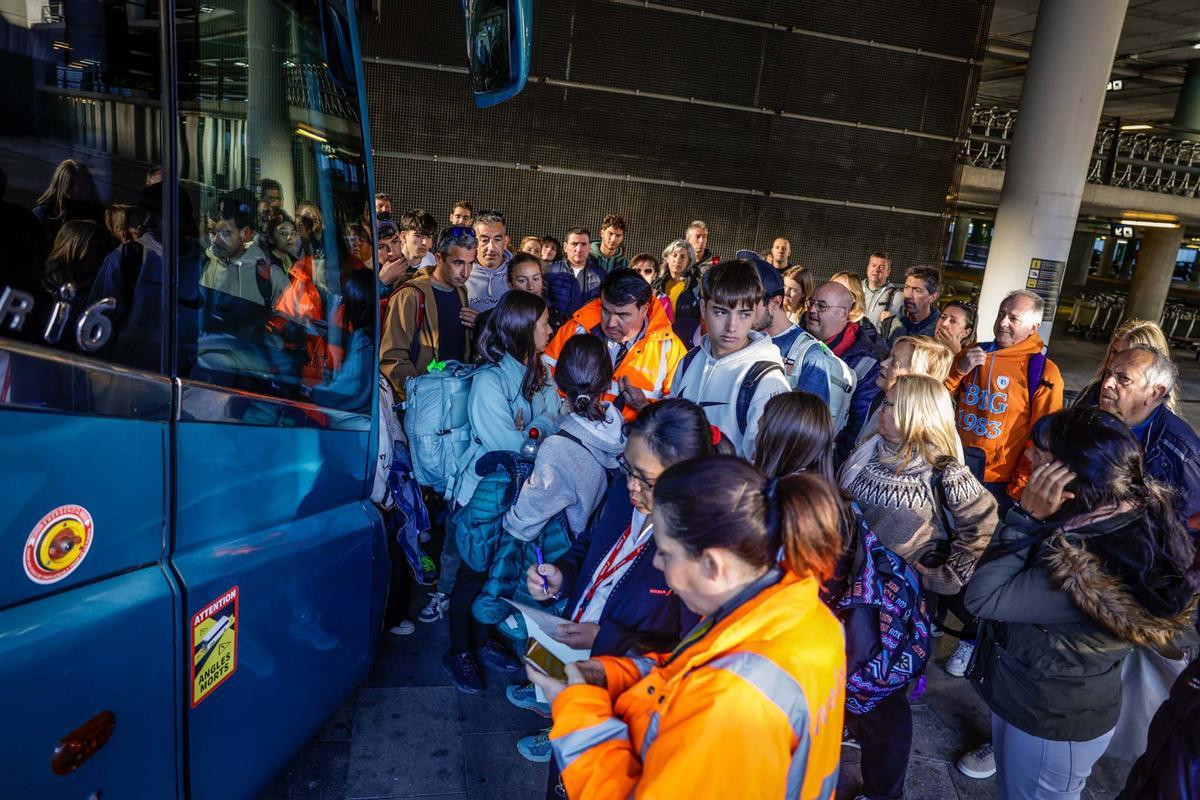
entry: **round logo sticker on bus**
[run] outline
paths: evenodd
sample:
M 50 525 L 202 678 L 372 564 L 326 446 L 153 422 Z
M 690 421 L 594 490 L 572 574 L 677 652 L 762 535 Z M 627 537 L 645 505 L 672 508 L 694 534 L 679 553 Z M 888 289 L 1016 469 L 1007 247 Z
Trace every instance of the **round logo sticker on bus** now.
M 23 560 L 24 570 L 29 579 L 40 584 L 51 584 L 63 580 L 82 564 L 91 546 L 94 528 L 92 517 L 85 508 L 75 505 L 63 505 L 46 514 L 31 531 L 25 545 Z

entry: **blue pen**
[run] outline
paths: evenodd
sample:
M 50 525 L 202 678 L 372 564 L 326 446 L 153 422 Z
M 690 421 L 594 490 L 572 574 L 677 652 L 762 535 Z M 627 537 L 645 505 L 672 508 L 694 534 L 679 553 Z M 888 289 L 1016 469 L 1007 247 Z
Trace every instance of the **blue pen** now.
M 544 565 L 542 549 L 536 546 L 535 550 L 537 565 L 539 568 L 539 573 L 543 587 L 544 593 L 548 598 L 550 595 L 548 583 L 546 576 L 540 572 L 540 567 Z

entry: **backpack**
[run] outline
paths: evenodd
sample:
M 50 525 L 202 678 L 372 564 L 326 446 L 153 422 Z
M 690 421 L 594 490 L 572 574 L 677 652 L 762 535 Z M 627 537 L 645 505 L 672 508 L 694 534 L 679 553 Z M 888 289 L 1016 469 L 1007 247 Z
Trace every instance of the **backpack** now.
M 852 397 L 858 382 L 858 376 L 842 359 L 833 354 L 825 343 L 810 334 L 805 338 L 805 342 L 793 358 L 790 352 L 796 340 L 804 332 L 798 325 L 794 330 L 782 337 L 778 346 L 785 359 L 785 364 L 794 364 L 801 370 L 808 351 L 815 346 L 819 346 L 830 358 L 826 359 L 832 369 L 836 368 L 837 374 L 829 370 L 824 370 L 827 380 L 827 403 L 834 422 L 834 431 L 835 435 L 841 432 L 848 420 Z M 795 375 L 799 379 L 799 371 Z
M 930 622 L 919 576 L 904 560 L 881 544 L 863 518 L 856 504 L 851 503 L 863 551 L 862 563 L 855 574 L 850 575 L 844 591 L 830 602 L 830 606 L 845 628 L 848 665 L 862 665 L 847 675 L 846 707 L 851 713 L 866 714 L 885 698 L 905 686 L 922 673 L 930 656 Z
M 406 399 L 402 405 L 404 412 L 403 431 L 407 438 L 411 456 L 414 477 L 418 483 L 446 496 L 463 467 L 463 458 L 472 443 L 473 435 L 468 414 L 468 399 L 473 376 L 480 368 L 450 360 L 444 369 L 406 378 L 405 384 Z
M 755 393 L 762 379 L 768 374 L 774 371 L 784 372 L 780 364 L 768 361 L 760 361 L 754 363 L 744 376 L 737 395 L 735 408 L 737 425 L 740 433 L 744 435 L 748 422 L 749 409 Z M 701 346 L 693 347 L 683 358 L 681 368 L 678 374 L 682 377 L 687 371 L 697 354 L 701 351 Z

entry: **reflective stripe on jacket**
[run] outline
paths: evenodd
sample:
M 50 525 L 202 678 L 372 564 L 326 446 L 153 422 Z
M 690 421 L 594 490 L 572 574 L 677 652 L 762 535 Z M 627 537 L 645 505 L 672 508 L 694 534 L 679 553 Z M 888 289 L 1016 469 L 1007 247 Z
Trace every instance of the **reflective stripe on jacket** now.
M 838 777 L 844 705 L 845 656 L 842 626 L 818 598 L 818 581 L 775 572 L 776 580 L 732 610 L 695 641 L 675 653 L 635 658 L 601 657 L 608 688 L 580 684 L 566 688 L 554 702 L 551 742 L 571 800 L 603 800 L 634 797 L 708 798 L 833 800 Z M 710 622 L 702 619 L 693 636 Z
M 671 383 L 678 363 L 688 351 L 672 330 L 671 323 L 660 303 L 651 298 L 646 332 L 630 349 L 615 370 L 610 390 L 603 398 L 614 403 L 619 393 L 619 381 L 623 376 L 635 387 L 643 391 L 652 403 L 670 395 Z M 552 371 L 556 368 L 558 358 L 567 340 L 576 335 L 590 333 L 601 325 L 601 299 L 596 299 L 584 306 L 565 324 L 558 330 L 546 348 L 543 358 Z M 636 417 L 636 411 L 617 403 L 626 419 L 631 420 Z

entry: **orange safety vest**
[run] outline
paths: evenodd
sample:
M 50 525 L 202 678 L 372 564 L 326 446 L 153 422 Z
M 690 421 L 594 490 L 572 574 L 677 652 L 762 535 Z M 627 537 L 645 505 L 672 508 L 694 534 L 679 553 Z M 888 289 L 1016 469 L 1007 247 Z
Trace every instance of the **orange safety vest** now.
M 687 352 L 687 348 L 673 332 L 670 320 L 658 298 L 652 298 L 645 333 L 630 349 L 615 369 L 612 383 L 605 399 L 611 402 L 619 395 L 619 378 L 626 378 L 631 385 L 643 391 L 652 403 L 669 396 L 671 383 L 678 363 Z M 542 356 L 553 374 L 563 347 L 568 339 L 579 334 L 598 333 L 601 317 L 601 299 L 595 299 L 582 307 L 554 335 Z M 636 410 L 625 408 L 621 411 L 627 420 L 636 418 Z
M 634 658 L 600 657 L 608 686 L 570 685 L 554 700 L 551 739 L 569 798 L 576 800 L 647 798 L 770 800 L 832 800 L 837 786 L 843 725 L 846 670 L 842 625 L 818 598 L 818 580 L 787 573 L 717 621 L 703 620 L 673 653 Z

